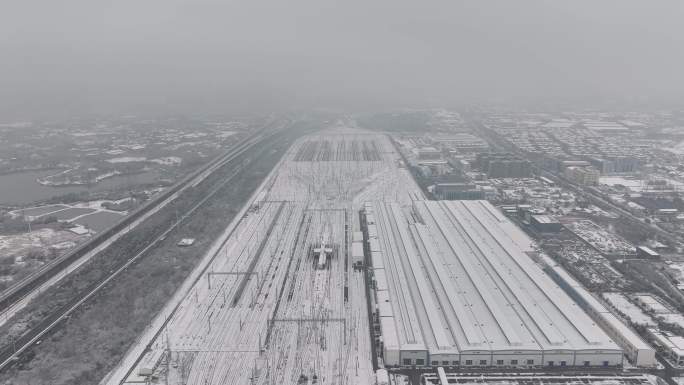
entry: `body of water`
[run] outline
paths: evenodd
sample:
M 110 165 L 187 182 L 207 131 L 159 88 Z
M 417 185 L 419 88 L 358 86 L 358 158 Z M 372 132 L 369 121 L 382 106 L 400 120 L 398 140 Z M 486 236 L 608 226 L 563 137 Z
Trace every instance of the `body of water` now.
M 148 172 L 127 176 L 115 176 L 101 181 L 95 185 L 91 186 L 75 186 L 57 187 L 45 186 L 37 183 L 36 179 L 42 177 L 56 173 L 53 169 L 49 171 L 31 171 L 0 175 L 0 204 L 15 205 L 24 205 L 71 193 L 77 193 L 85 191 L 90 191 L 97 192 L 110 190 L 147 183 L 154 182 L 157 177 L 157 173 L 153 172 Z

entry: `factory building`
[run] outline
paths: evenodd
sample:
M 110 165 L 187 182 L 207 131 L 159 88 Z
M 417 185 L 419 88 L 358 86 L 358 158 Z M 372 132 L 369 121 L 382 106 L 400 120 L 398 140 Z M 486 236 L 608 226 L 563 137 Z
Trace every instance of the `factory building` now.
M 442 159 L 442 152 L 436 148 L 427 146 L 429 147 L 423 147 L 415 148 L 413 151 L 415 155 L 418 160 L 438 160 Z
M 660 254 L 648 247 L 644 246 L 638 246 L 636 249 L 637 253 L 637 257 L 641 258 L 650 259 L 656 259 L 660 258 Z
M 574 183 L 584 186 L 593 186 L 598 185 L 600 175 L 599 171 L 592 167 L 584 167 L 573 166 L 565 168 L 564 175 L 566 178 Z
M 450 166 L 457 170 L 459 170 L 465 173 L 471 172 L 472 168 L 470 160 L 451 157 L 448 162 Z
M 378 342 L 385 366 L 511 367 L 524 368 L 563 366 L 621 366 L 623 361 L 623 351 L 529 256 L 533 251 L 533 242 L 519 229 L 487 201 L 414 201 L 412 208 L 403 208 L 395 203 L 376 202 L 364 204 L 366 238 L 371 254 L 371 266 L 375 306 L 373 315 L 381 335 Z
M 589 158 L 589 162 L 602 174 L 631 173 L 639 171 L 640 161 L 638 158 L 630 156 L 615 156 L 611 157 L 602 158 L 594 157 Z
M 448 161 L 440 159 L 433 160 L 432 158 L 428 160 L 420 160 L 411 164 L 419 169 L 422 174 L 426 177 L 444 175 L 450 173 L 449 165 Z
M 581 160 L 562 160 L 561 163 L 561 168 L 576 167 L 586 167 L 591 165 L 591 163 L 587 161 Z
M 564 269 L 557 263 L 547 256 L 541 256 L 546 271 L 594 320 L 598 324 L 602 327 L 611 338 L 623 348 L 625 354 L 631 363 L 639 367 L 643 367 L 648 368 L 656 366 L 655 349 L 646 342 L 633 330 L 611 312 Z
M 530 215 L 530 223 L 535 230 L 540 232 L 549 233 L 553 233 L 560 232 L 563 226 L 558 220 L 551 216 L 547 215 Z
M 459 153 L 472 153 L 486 151 L 488 148 L 488 144 L 480 138 L 471 134 L 465 133 L 456 133 L 447 135 L 443 134 L 430 136 L 431 140 L 446 149 L 457 151 Z
M 514 154 L 508 153 L 482 153 L 477 155 L 476 161 L 477 167 L 483 171 L 490 178 L 526 178 L 531 176 L 531 163 L 527 160 L 520 157 Z

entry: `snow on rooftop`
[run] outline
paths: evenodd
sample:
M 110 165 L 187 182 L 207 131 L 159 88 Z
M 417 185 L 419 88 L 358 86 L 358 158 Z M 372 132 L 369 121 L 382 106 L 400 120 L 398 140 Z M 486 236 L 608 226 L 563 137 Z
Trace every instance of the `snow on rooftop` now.
M 415 201 L 413 211 L 419 222 L 412 222 L 397 205 L 379 202 L 374 205 L 384 269 L 376 271 L 376 279 L 387 285 L 398 330 L 415 328 L 418 317 L 411 310 L 428 315 L 426 322 L 420 322 L 427 346 L 434 344 L 442 348 L 448 348 L 444 343 L 452 343 L 459 351 L 506 350 L 595 349 L 619 351 L 619 347 L 581 309 L 526 253 L 533 251 L 533 243 L 523 232 L 486 201 Z
M 612 306 L 627 317 L 632 322 L 639 325 L 656 326 L 657 324 L 651 317 L 647 315 L 637 306 L 630 302 L 626 296 L 620 293 L 614 292 L 606 292 L 601 295 Z

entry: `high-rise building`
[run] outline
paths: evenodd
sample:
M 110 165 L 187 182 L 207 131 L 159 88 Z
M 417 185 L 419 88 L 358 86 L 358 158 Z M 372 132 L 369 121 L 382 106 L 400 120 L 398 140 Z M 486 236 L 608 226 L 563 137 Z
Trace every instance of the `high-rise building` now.
M 531 163 L 527 160 L 520 157 L 514 154 L 508 153 L 485 153 L 481 154 L 478 154 L 476 161 L 477 165 L 482 171 L 486 173 L 489 178 L 525 178 L 531 176 Z
M 598 185 L 600 174 L 598 170 L 592 167 L 584 167 L 572 166 L 566 168 L 564 172 L 565 177 L 569 180 L 577 184 L 585 186 L 591 186 Z

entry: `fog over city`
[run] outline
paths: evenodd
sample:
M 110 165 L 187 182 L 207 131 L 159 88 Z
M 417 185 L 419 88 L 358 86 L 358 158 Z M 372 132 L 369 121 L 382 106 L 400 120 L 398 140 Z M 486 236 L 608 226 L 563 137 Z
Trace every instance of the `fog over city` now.
M 44 1 L 7 1 L 3 2 L 0 18 L 0 111 L 5 116 L 29 117 L 36 114 L 137 111 L 214 112 L 228 109 L 262 111 L 277 109 L 316 108 L 348 109 L 409 107 L 481 102 L 574 102 L 585 105 L 613 100 L 673 103 L 682 101 L 684 78 L 684 3 L 676 0 L 650 1 L 617 0 L 607 1 L 362 1 L 298 0 L 292 1 L 126 0 L 107 2 L 87 0 Z
M 0 0 L 0 385 L 684 385 L 684 1 L 588 0 L 239 0 Z

